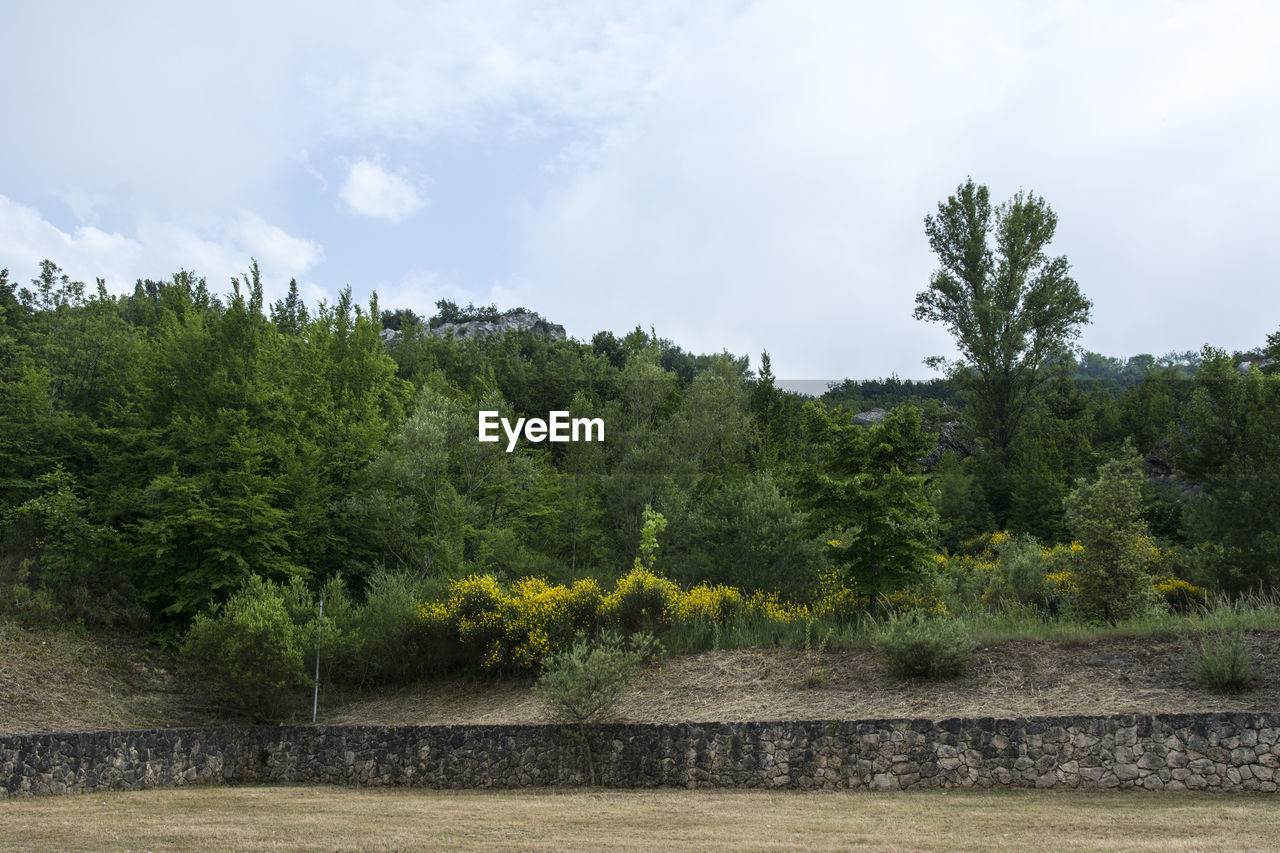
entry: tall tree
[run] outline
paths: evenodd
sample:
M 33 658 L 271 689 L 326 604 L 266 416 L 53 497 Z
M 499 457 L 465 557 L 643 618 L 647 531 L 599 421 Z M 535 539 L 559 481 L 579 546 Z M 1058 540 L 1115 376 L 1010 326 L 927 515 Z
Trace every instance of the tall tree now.
M 909 586 L 926 576 L 937 517 L 929 498 L 929 489 L 918 460 L 930 450 L 931 438 L 924 430 L 920 410 L 905 405 L 887 412 L 883 421 L 864 429 L 815 400 L 804 407 L 813 461 L 799 481 L 799 494 L 808 505 L 811 530 L 831 543 L 831 561 L 841 570 L 845 581 L 861 592 L 874 595 Z
M 1190 483 L 1202 487 L 1189 506 L 1188 523 L 1193 541 L 1212 543 L 1206 552 L 1205 568 L 1213 581 L 1231 592 L 1262 586 L 1273 589 L 1280 585 L 1280 375 L 1266 375 L 1253 368 L 1242 374 L 1225 352 L 1206 347 L 1202 366 L 1195 379 L 1195 389 L 1180 429 L 1174 435 L 1175 462 Z
M 916 295 L 915 318 L 944 324 L 955 339 L 961 357 L 950 365 L 942 356 L 928 359 L 932 366 L 947 366 L 968 392 L 970 417 L 981 438 L 1003 454 L 1012 443 L 1032 393 L 1051 375 L 1051 367 L 1064 362 L 1081 326 L 1089 321 L 1090 304 L 1069 274 L 1066 256 L 1051 257 L 1044 251 L 1054 236 L 1058 218 L 1042 197 L 1020 191 L 1007 202 L 992 208 L 987 188 L 969 179 L 931 215 L 925 217 L 925 233 L 940 264 L 927 289 Z

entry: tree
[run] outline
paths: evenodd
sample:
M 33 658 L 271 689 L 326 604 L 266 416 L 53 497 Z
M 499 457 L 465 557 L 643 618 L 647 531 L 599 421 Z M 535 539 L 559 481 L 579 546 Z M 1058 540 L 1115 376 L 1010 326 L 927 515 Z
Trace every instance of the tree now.
M 1139 457 L 1129 448 L 1125 456 L 1110 461 L 1100 468 L 1096 482 L 1090 483 L 1082 479 L 1066 500 L 1067 524 L 1085 549 L 1077 561 L 1078 607 L 1082 616 L 1114 624 L 1140 614 L 1152 605 L 1153 593 L 1150 578 L 1145 574 L 1141 540 L 1149 534 L 1142 516 L 1144 478 Z
M 1081 325 L 1089 321 L 1090 304 L 1069 274 L 1066 256 L 1050 257 L 1044 252 L 1054 235 L 1058 218 L 1042 197 L 1019 191 L 1010 201 L 992 208 L 987 188 L 969 179 L 932 215 L 925 217 L 925 233 L 940 264 L 927 289 L 916 295 L 915 319 L 944 324 L 955 339 L 961 357 L 949 367 L 968 393 L 970 416 L 980 436 L 1002 453 L 1011 445 L 1032 393 L 1052 374 L 1052 367 L 1064 363 Z M 927 360 L 934 367 L 948 364 L 941 356 Z
M 1280 582 L 1280 375 L 1266 375 L 1254 368 L 1239 373 L 1225 352 L 1206 347 L 1202 366 L 1195 379 L 1195 388 L 1181 429 L 1175 434 L 1173 444 L 1175 465 L 1192 485 L 1201 487 L 1188 508 L 1189 534 L 1199 543 L 1213 543 L 1206 568 L 1218 585 L 1231 592 L 1262 586 L 1274 589 Z
M 306 651 L 316 628 L 293 621 L 287 605 L 285 588 L 250 573 L 239 589 L 222 606 L 196 616 L 184 640 L 181 654 L 206 686 L 218 688 L 232 701 L 261 721 L 274 722 L 285 716 L 291 696 L 307 682 Z
M 929 490 L 918 461 L 932 445 L 917 408 L 902 406 L 889 411 L 882 422 L 864 429 L 816 400 L 806 405 L 805 414 L 815 461 L 800 478 L 799 493 L 808 505 L 811 529 L 832 544 L 831 560 L 860 592 L 878 594 L 909 586 L 925 577 L 935 532 L 936 512 L 929 501 Z
M 1267 345 L 1264 351 L 1266 357 L 1268 361 L 1262 368 L 1263 372 L 1269 374 L 1280 373 L 1280 330 L 1267 336 Z

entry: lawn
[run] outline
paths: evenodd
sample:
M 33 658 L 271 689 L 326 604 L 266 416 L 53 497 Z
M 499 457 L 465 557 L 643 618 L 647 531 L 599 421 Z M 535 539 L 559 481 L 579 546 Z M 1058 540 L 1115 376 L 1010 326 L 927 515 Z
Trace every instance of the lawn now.
M 1005 849 L 1135 851 L 1272 851 L 1280 849 L 1280 821 L 1274 796 L 1030 791 L 896 793 L 828 792 L 541 790 L 448 792 L 421 790 L 320 787 L 222 787 L 76 795 L 0 802 L 0 847 L 17 850 L 241 849 L 268 850 L 712 850 L 843 850 L 853 848 L 893 851 Z

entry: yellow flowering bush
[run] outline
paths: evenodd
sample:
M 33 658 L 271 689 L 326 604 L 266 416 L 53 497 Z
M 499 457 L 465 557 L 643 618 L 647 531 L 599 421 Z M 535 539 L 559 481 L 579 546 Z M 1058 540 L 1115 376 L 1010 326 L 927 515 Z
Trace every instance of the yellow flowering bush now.
M 806 605 L 781 601 L 777 593 L 756 591 L 747 598 L 744 605 L 744 611 L 758 618 L 782 626 L 804 620 L 811 621 L 819 616 Z
M 466 649 L 482 655 L 487 669 L 492 668 L 490 660 L 499 656 L 495 650 L 500 649 L 506 637 L 503 615 L 506 593 L 491 575 L 472 575 L 450 583 L 446 606 L 449 619 L 462 646 Z
M 744 601 L 742 594 L 738 589 L 719 584 L 715 585 L 700 584 L 685 592 L 677 594 L 671 608 L 671 622 L 685 622 L 702 621 L 724 625 L 730 624 L 743 607 Z
M 535 670 L 544 658 L 569 647 L 578 633 L 589 633 L 595 630 L 602 600 L 598 584 L 590 579 L 578 581 L 571 586 L 552 584 L 538 578 L 526 578 L 515 582 L 508 591 L 490 575 L 473 575 L 451 582 L 445 601 L 423 603 L 419 614 L 428 633 L 438 645 L 446 645 L 446 638 L 453 638 L 459 647 L 457 655 L 444 657 L 450 663 L 459 658 L 476 662 L 486 671 Z
M 989 549 L 977 554 L 962 554 L 949 557 L 945 555 L 935 555 L 937 570 L 935 583 L 943 593 L 954 601 L 979 603 L 988 608 L 995 607 L 999 602 L 999 572 L 995 556 Z
M 1150 575 L 1159 576 L 1167 574 L 1166 566 L 1169 561 L 1170 554 L 1159 547 L 1154 538 L 1148 535 L 1143 535 L 1136 538 L 1135 546 L 1140 555 L 1144 570 Z
M 901 616 L 908 613 L 916 613 L 924 617 L 939 617 L 948 615 L 946 604 L 939 598 L 933 585 L 921 586 L 890 591 L 879 596 L 878 603 L 883 612 L 897 616 Z
M 1056 597 L 1064 598 L 1073 594 L 1078 590 L 1078 585 L 1072 572 L 1068 570 L 1048 574 L 1045 579 L 1048 586 Z
M 618 580 L 614 590 L 604 600 L 602 621 L 619 627 L 628 633 L 669 625 L 672 617 L 672 610 L 679 596 L 679 589 L 674 582 L 637 563 L 628 574 Z
M 812 608 L 812 615 L 818 618 L 830 616 L 842 623 L 848 623 L 855 620 L 868 609 L 869 602 L 867 597 L 859 593 L 855 585 L 847 584 L 838 571 L 832 569 L 819 574 L 819 589 Z
M 1207 596 L 1207 590 L 1201 587 L 1196 586 L 1178 577 L 1170 576 L 1154 582 L 1154 589 L 1175 612 L 1187 612 L 1205 603 Z

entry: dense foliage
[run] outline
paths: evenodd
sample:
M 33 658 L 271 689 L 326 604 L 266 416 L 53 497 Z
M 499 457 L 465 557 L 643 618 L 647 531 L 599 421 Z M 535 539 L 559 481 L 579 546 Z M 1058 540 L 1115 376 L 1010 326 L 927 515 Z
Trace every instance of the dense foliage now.
M 314 605 L 326 598 L 327 678 L 354 686 L 408 680 L 449 665 L 495 670 L 528 669 L 606 626 L 723 639 L 733 631 L 776 642 L 804 620 L 849 624 L 868 614 L 1016 609 L 1114 622 L 1156 608 L 1191 609 L 1212 591 L 1274 590 L 1280 573 L 1280 331 L 1254 353 L 1074 358 L 1067 345 L 1089 308 L 1060 260 L 1043 254 L 1055 221 L 1042 199 L 1021 195 L 992 211 L 983 189 L 967 184 L 928 221 L 930 241 L 943 263 L 917 312 L 956 331 L 965 360 L 945 380 L 847 380 L 816 401 L 777 388 L 767 353 L 754 372 L 744 356 L 692 354 L 651 332 L 597 333 L 589 343 L 549 337 L 546 325 L 489 336 L 440 334 L 445 325 L 494 319 L 498 309 L 440 303 L 437 317 L 355 304 L 347 290 L 332 304 L 306 305 L 293 285 L 285 299 L 266 305 L 256 263 L 221 296 L 191 272 L 139 283 L 123 298 L 71 280 L 48 260 L 28 288 L 0 276 L 0 617 L 127 627 L 186 642 L 192 660 L 254 661 L 266 632 L 288 639 L 256 664 L 265 674 L 261 705 L 298 684 L 302 638 L 315 636 Z M 605 422 L 605 442 L 478 442 L 477 411 L 494 409 L 513 422 L 562 410 Z M 853 424 L 849 411 L 887 409 L 870 425 Z

